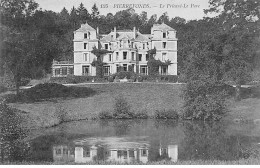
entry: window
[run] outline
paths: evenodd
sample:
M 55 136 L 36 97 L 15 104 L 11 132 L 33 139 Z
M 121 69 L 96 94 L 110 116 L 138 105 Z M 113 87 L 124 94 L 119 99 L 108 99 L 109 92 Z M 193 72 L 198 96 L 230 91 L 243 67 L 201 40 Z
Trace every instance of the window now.
M 163 48 L 166 48 L 166 42 L 163 42 Z
M 61 149 L 56 149 L 56 155 L 61 155 Z
M 166 59 L 166 53 L 162 53 L 162 61 L 165 61 Z
M 112 54 L 109 54 L 109 61 L 112 61 Z
M 108 158 L 109 157 L 111 156 L 111 151 L 106 151 L 105 154 Z
M 87 39 L 88 38 L 88 34 L 86 33 L 84 33 L 84 38 Z
M 88 62 L 89 60 L 88 53 L 83 53 L 83 61 L 84 61 Z
M 135 47 L 134 46 L 134 42 L 131 42 L 131 48 Z
M 67 75 L 67 67 L 62 67 L 62 75 Z
M 104 76 L 109 76 L 110 74 L 110 66 L 104 66 Z
M 69 74 L 74 74 L 74 69 L 75 68 L 71 67 L 69 69 Z
M 164 31 L 163 36 L 163 38 L 166 38 L 166 33 Z
M 120 68 L 118 63 L 117 65 L 116 63 L 116 71 L 119 72 L 119 68 Z
M 127 151 L 123 151 L 124 160 L 125 159 L 127 159 Z
M 82 66 L 82 75 L 89 75 L 90 74 L 89 67 L 90 66 Z
M 161 148 L 161 155 L 167 155 L 168 153 L 168 149 L 166 148 Z
M 60 69 L 58 68 L 59 69 L 55 69 L 55 75 L 60 75 Z
M 118 150 L 117 155 L 118 158 L 124 157 L 124 159 L 127 159 L 127 151 L 123 150 Z
M 83 149 L 83 157 L 90 157 L 90 149 L 85 147 Z
M 67 154 L 66 155 L 68 154 L 68 149 L 63 149 L 63 154 Z
M 143 49 L 145 49 L 145 43 L 143 43 Z
M 132 52 L 132 61 L 136 60 L 135 59 L 135 54 L 136 53 Z
M 84 43 L 84 49 L 87 49 L 87 43 Z
M 108 49 L 108 44 L 105 44 L 105 49 Z
M 147 156 L 147 150 L 146 149 L 142 149 L 141 152 L 141 156 Z
M 142 61 L 142 54 L 137 55 L 139 56 L 139 61 Z
M 146 61 L 150 60 L 149 59 L 149 55 L 147 53 L 146 55 Z
M 118 60 L 119 54 L 119 52 L 116 52 L 116 60 Z
M 135 64 L 132 64 L 132 72 L 134 72 Z
M 161 69 L 161 75 L 167 75 L 168 67 L 169 66 L 162 66 Z
M 147 65 L 141 65 L 140 68 L 140 73 L 143 75 L 147 75 L 148 73 L 147 69 L 148 71 Z
M 127 71 L 127 64 L 123 64 L 123 71 Z
M 127 58 L 127 52 L 123 52 L 123 59 L 126 60 Z
M 135 158 L 134 157 L 134 150 L 129 150 L 129 157 Z

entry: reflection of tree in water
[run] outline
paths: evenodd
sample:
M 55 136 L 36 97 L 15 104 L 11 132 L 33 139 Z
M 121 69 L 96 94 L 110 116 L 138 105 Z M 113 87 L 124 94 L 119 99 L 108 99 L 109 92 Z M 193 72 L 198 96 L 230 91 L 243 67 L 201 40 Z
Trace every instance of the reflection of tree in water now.
M 68 146 L 74 150 L 74 145 L 72 141 L 74 139 L 74 135 L 67 135 L 67 137 L 64 133 L 60 133 L 60 134 L 40 136 L 32 140 L 30 143 L 31 144 L 30 157 L 29 159 L 32 161 L 47 161 L 52 162 L 53 160 L 53 146 L 56 145 L 61 145 Z M 76 138 L 79 135 L 75 135 Z
M 23 119 L 19 113 L 19 112 L 14 110 L 14 109 L 9 108 L 4 101 L 1 101 L 0 104 L 0 149 L 1 155 L 0 157 L 2 162 L 7 161 L 12 161 L 10 162 L 19 161 L 23 161 L 28 155 L 29 147 L 29 143 L 23 142 L 23 140 L 26 136 L 26 130 L 22 128 L 22 125 Z
M 92 159 L 97 162 L 100 161 L 106 161 L 109 155 L 109 151 L 110 152 L 107 148 L 106 146 L 99 146 L 97 149 L 97 156 L 94 157 L 96 158 Z
M 129 133 L 131 129 L 135 124 L 135 121 L 133 120 L 116 120 L 112 122 L 114 123 L 113 124 L 115 131 L 116 135 L 118 136 L 122 135 L 126 135 L 129 134 Z
M 178 122 L 177 122 L 174 120 L 154 120 L 153 125 L 157 130 L 158 131 L 154 132 L 154 135 L 150 140 L 151 145 L 150 143 L 149 153 L 148 157 L 149 161 L 153 161 L 170 160 L 170 158 L 167 152 L 166 151 L 168 147 L 168 146 L 171 142 L 174 129 L 178 126 Z M 162 151 L 160 155 L 160 150 Z
M 163 128 L 176 128 L 174 127 L 178 126 L 178 122 L 175 120 L 166 120 L 158 119 L 160 120 L 156 120 L 154 121 L 154 125 L 156 129 Z
M 182 141 L 181 146 L 182 146 L 179 151 L 179 160 L 194 160 L 198 159 L 203 160 L 236 160 L 243 157 L 245 158 L 249 157 L 250 153 L 247 149 L 249 149 L 249 144 L 250 138 L 248 137 L 237 135 L 228 135 L 226 131 L 226 127 L 221 123 L 211 123 L 196 122 L 191 123 L 184 123 L 185 130 L 184 131 L 186 136 L 184 140 Z

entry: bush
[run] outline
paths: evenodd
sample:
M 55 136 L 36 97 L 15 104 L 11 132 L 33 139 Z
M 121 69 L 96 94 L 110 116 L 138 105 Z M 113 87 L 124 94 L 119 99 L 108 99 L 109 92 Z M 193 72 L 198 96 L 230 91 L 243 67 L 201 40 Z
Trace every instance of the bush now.
M 120 79 L 124 79 L 125 78 L 129 79 L 133 76 L 137 76 L 136 75 L 134 72 L 124 71 L 120 71 L 122 72 L 118 72 L 112 75 L 114 78 L 116 76 Z
M 139 119 L 148 119 L 148 115 L 146 110 L 145 110 L 135 113 L 134 118 Z
M 109 82 L 114 82 L 114 77 L 113 76 L 109 76 L 108 79 Z
M 206 76 L 196 80 L 191 80 L 187 82 L 186 87 L 184 90 L 184 95 L 183 93 L 184 101 L 184 118 L 188 119 L 201 120 L 220 120 L 227 111 L 225 101 L 225 99 L 227 96 L 225 89 L 224 90 L 225 86 L 212 78 L 207 78 Z
M 1 85 L 0 86 L 0 93 L 7 91 L 7 88 L 5 86 Z
M 165 109 L 160 111 L 158 110 L 157 109 L 154 115 L 154 118 L 157 119 L 178 119 L 179 117 L 178 113 L 174 110 L 165 110 Z
M 18 101 L 25 102 L 33 102 L 42 100 L 47 99 L 55 98 L 59 98 L 64 97 L 62 98 L 73 97 L 86 97 L 95 94 L 95 92 L 93 89 L 84 87 L 67 87 L 63 85 L 54 83 L 46 83 L 42 84 L 39 84 L 34 87 L 31 88 L 23 91 L 18 95 L 10 96 L 6 96 L 8 102 L 14 102 Z
M 107 111 L 101 111 L 103 112 L 99 113 L 98 118 L 101 119 L 112 119 L 113 118 L 113 114 L 111 112 Z
M 138 76 L 137 81 L 139 82 L 143 82 L 143 77 L 142 76 Z
M 126 99 L 121 95 L 117 97 L 116 96 L 115 101 L 113 117 L 117 119 L 130 119 L 134 118 L 134 114 L 131 110 L 131 108 Z

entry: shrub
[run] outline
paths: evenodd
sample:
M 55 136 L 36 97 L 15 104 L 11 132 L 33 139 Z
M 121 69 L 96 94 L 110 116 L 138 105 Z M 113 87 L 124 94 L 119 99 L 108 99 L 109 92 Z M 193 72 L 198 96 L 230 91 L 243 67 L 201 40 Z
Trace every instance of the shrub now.
M 14 102 L 18 101 L 27 102 L 33 102 L 42 100 L 47 99 L 65 97 L 63 98 L 72 97 L 86 97 L 95 94 L 95 92 L 93 89 L 84 87 L 67 87 L 63 85 L 55 83 L 45 83 L 43 84 L 39 84 L 29 89 L 22 91 L 19 95 L 9 96 L 6 97 L 8 102 Z
M 108 79 L 109 82 L 113 82 L 114 81 L 114 77 L 113 76 L 109 76 Z
M 136 75 L 134 72 L 124 71 L 120 71 L 122 72 L 118 72 L 112 75 L 114 78 L 116 76 L 120 79 L 124 79 L 126 77 L 128 79 L 129 79 L 133 76 L 137 76 Z
M 7 88 L 5 86 L 1 85 L 0 86 L 0 93 L 7 91 Z
M 143 77 L 142 76 L 138 76 L 137 80 L 139 81 L 137 82 L 143 82 Z
M 101 111 L 103 112 L 99 113 L 98 118 L 101 119 L 112 119 L 113 118 L 113 114 L 111 112 L 107 111 Z
M 133 81 L 131 82 L 136 82 L 136 76 L 132 75 L 134 76 L 132 76 L 129 78 Z
M 135 114 L 134 118 L 139 119 L 148 119 L 148 115 L 146 110 L 141 111 L 136 113 Z
M 69 121 L 68 114 L 68 112 L 66 108 L 64 108 L 62 104 L 57 104 L 56 108 L 55 109 L 55 117 L 57 117 L 59 124 L 64 122 Z
M 121 95 L 119 95 L 119 96 L 115 98 L 115 102 L 114 109 L 113 117 L 117 119 L 129 119 L 134 118 L 134 114 L 131 110 L 131 108 L 126 99 Z
M 174 110 L 167 110 L 163 109 L 165 110 L 156 110 L 155 115 L 154 113 L 154 118 L 157 119 L 178 119 L 179 117 L 178 113 Z
M 183 93 L 184 101 L 184 118 L 188 119 L 203 120 L 220 120 L 227 111 L 225 101 L 225 99 L 227 95 L 225 90 L 224 89 L 223 84 L 217 81 L 212 78 L 207 78 L 206 76 L 196 80 L 191 80 L 187 82 L 186 87 L 184 90 L 184 95 Z

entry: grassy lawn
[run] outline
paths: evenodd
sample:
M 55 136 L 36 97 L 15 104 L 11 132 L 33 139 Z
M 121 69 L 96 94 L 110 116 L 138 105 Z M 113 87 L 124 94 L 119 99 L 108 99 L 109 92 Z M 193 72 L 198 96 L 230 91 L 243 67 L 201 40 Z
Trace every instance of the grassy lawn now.
M 53 101 L 47 101 L 32 103 L 12 103 L 11 106 L 19 109 L 23 111 L 28 112 L 30 119 L 30 125 L 32 124 L 36 126 L 45 126 L 52 125 L 57 122 L 55 119 L 55 111 L 66 111 L 68 118 L 73 119 L 92 118 L 97 116 L 100 112 L 105 111 L 113 111 L 113 107 L 115 103 L 115 98 L 119 96 L 125 97 L 130 105 L 132 110 L 136 112 L 144 110 L 148 112 L 148 115 L 152 116 L 156 110 L 170 110 L 174 109 L 180 112 L 182 104 L 182 100 L 180 96 L 183 85 L 177 84 L 168 84 L 146 83 L 111 83 L 109 84 L 90 84 L 78 86 L 79 87 L 88 87 L 98 92 L 93 96 L 82 98 L 78 98 L 64 99 L 60 98 Z
M 182 89 L 184 85 L 179 84 L 139 83 L 109 83 L 107 84 L 88 84 L 76 86 L 77 87 L 87 87 L 96 91 L 96 94 L 92 96 L 83 98 L 61 98 L 50 101 L 44 101 L 33 103 L 12 103 L 11 106 L 20 110 L 27 112 L 28 117 L 30 122 L 29 126 L 45 127 L 59 123 L 55 116 L 57 111 L 66 111 L 68 119 L 83 119 L 87 118 L 90 119 L 96 117 L 101 112 L 108 111 L 112 112 L 115 104 L 115 98 L 120 96 L 125 98 L 131 107 L 131 110 L 135 112 L 146 111 L 150 117 L 158 110 L 176 110 L 180 113 L 182 109 L 183 100 L 181 98 Z M 242 121 L 251 122 L 255 121 L 256 119 L 260 119 L 260 98 L 247 98 L 237 102 L 231 99 L 228 104 L 230 111 L 224 118 L 225 120 L 233 122 L 238 119 Z

